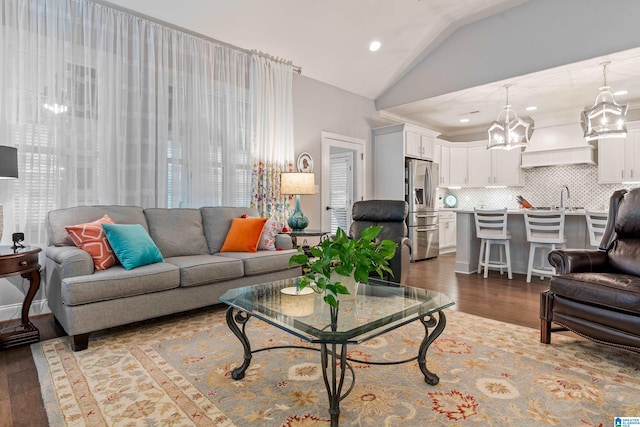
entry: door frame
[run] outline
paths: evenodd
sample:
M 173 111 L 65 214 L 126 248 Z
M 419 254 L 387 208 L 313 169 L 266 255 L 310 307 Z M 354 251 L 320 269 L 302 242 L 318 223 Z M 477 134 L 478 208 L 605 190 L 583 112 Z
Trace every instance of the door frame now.
M 355 152 L 353 177 L 354 181 L 354 201 L 363 200 L 366 193 L 366 178 L 367 174 L 366 163 L 366 140 L 323 131 L 321 131 L 321 156 L 322 160 L 321 177 L 321 230 L 329 230 L 331 224 L 329 211 L 325 209 L 329 205 L 330 199 L 330 152 L 332 147 L 337 147 Z

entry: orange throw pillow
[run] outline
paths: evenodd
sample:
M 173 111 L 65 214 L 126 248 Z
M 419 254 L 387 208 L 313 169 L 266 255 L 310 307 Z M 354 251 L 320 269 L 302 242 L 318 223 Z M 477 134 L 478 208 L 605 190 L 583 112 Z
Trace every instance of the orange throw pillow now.
M 223 245 L 220 252 L 256 252 L 261 235 L 266 222 L 268 218 L 234 218 Z
M 104 217 L 93 222 L 71 226 L 66 226 L 65 228 L 69 236 L 75 245 L 89 253 L 93 259 L 95 270 L 104 270 L 114 265 L 116 260 L 113 250 L 107 240 L 106 235 L 101 225 L 104 223 L 114 224 L 114 222 L 108 215 L 104 215 Z

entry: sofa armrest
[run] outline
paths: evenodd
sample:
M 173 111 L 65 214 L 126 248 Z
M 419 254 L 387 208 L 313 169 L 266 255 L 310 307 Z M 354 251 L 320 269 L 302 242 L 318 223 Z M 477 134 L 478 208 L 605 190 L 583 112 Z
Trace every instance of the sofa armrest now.
M 48 246 L 45 251 L 45 256 L 52 261 L 59 265 L 61 269 L 62 278 L 93 274 L 94 270 L 94 263 L 89 253 L 79 248 L 72 246 Z
M 555 269 L 557 274 L 566 273 L 591 272 L 605 272 L 609 270 L 608 256 L 607 252 L 591 250 L 552 250 L 549 254 L 548 258 L 549 262 Z
M 278 249 L 282 248 L 283 249 L 293 249 L 293 245 L 291 236 L 289 234 L 285 233 L 280 233 L 275 236 L 275 247 Z

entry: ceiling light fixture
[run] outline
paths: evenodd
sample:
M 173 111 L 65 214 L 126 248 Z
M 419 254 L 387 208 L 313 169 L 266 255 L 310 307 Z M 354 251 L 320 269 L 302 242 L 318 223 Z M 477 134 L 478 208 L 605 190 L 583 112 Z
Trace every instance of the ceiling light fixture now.
M 375 52 L 379 50 L 381 46 L 381 42 L 380 42 L 376 40 L 370 43 L 369 49 L 371 52 Z
M 463 118 L 459 120 L 461 124 L 462 123 L 467 123 L 471 120 L 467 118 Z
M 533 111 L 537 110 L 537 106 L 528 106 L 530 107 L 526 107 L 526 111 Z
M 604 62 L 603 67 L 604 85 L 599 88 L 600 91 L 597 96 L 593 107 L 585 109 L 582 113 L 581 118 L 581 122 L 584 132 L 584 136 L 587 141 L 608 138 L 613 138 L 626 137 L 627 133 L 626 124 L 626 114 L 628 105 L 620 105 L 616 103 L 613 95 L 610 90 L 610 86 L 607 85 L 606 67 L 611 62 Z
M 487 149 L 501 149 L 510 150 L 515 148 L 526 147 L 533 132 L 533 124 L 520 119 L 509 104 L 508 92 L 510 85 L 505 85 L 506 95 L 506 104 L 500 112 L 496 121 L 492 122 L 488 130 L 488 140 Z

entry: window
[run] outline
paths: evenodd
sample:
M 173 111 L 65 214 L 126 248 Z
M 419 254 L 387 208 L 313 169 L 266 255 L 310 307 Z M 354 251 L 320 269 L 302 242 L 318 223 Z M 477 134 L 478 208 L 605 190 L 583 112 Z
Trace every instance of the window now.
M 353 197 L 353 176 L 352 172 L 353 166 L 353 154 L 349 152 L 331 155 L 330 169 L 331 183 L 330 199 L 331 213 L 331 234 L 335 234 L 338 227 L 348 232 L 349 227 L 351 223 L 351 209 Z

